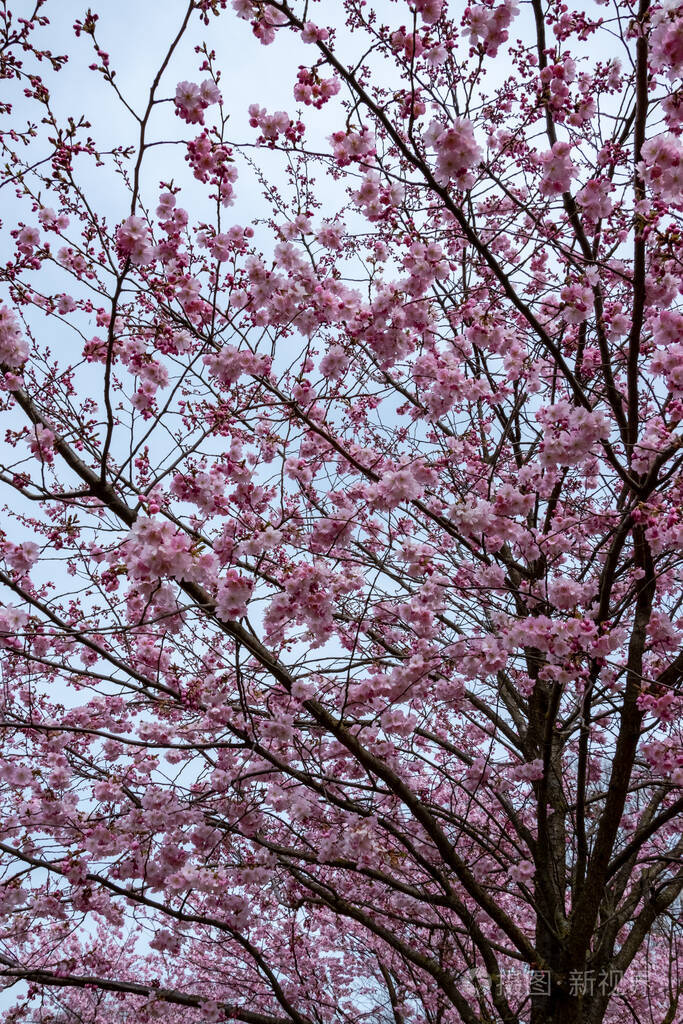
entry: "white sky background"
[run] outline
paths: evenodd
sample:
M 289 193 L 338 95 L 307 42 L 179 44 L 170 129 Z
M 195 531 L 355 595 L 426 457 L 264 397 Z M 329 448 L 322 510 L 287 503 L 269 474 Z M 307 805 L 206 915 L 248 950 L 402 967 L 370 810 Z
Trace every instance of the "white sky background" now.
M 317 50 L 304 44 L 290 31 L 279 32 L 271 46 L 263 46 L 253 35 L 250 24 L 237 18 L 230 7 L 217 18 L 212 16 L 207 26 L 200 22 L 197 11 L 163 78 L 156 97 L 170 100 L 174 95 L 176 84 L 183 79 L 199 82 L 208 75 L 198 70 L 202 57 L 193 52 L 194 46 L 205 41 L 216 52 L 224 109 L 231 115 L 227 130 L 230 141 L 254 142 L 259 132 L 249 126 L 248 106 L 255 102 L 271 111 L 284 109 L 293 117 L 298 106 L 292 92 L 298 66 L 316 60 Z M 46 81 L 50 80 L 52 105 L 60 118 L 85 116 L 92 126 L 89 132 L 103 148 L 137 142 L 137 125 L 101 76 L 87 69 L 95 59 L 90 36 L 75 37 L 72 27 L 76 19 L 84 19 L 86 0 L 48 0 L 45 11 L 51 22 L 48 28 L 37 31 L 34 38 L 57 54 L 69 54 L 69 62 L 56 77 L 46 68 Z M 96 33 L 98 43 L 110 56 L 110 66 L 117 72 L 116 81 L 125 98 L 140 114 L 145 108 L 149 85 L 181 23 L 187 6 L 186 0 L 105 0 L 92 8 L 99 16 Z M 176 171 L 176 181 L 192 182 L 181 145 L 153 148 L 145 157 L 142 200 L 155 207 L 158 181 Z M 122 188 L 112 190 L 111 172 L 95 168 L 80 160 L 77 168 L 95 208 L 117 222 L 129 214 L 129 198 Z M 240 168 L 235 205 L 227 210 L 225 222 L 245 224 L 267 213 L 259 183 Z M 203 128 L 199 125 L 188 125 L 175 115 L 172 102 L 154 108 L 147 141 L 193 139 Z M 337 103 L 333 101 L 320 111 L 306 107 L 307 139 L 316 148 L 330 149 L 325 137 L 344 124 Z M 195 182 L 178 198 L 181 206 L 185 198 L 191 223 L 202 216 L 197 206 L 210 190 Z M 340 20 L 341 4 L 334 0 L 323 0 L 314 13 L 321 25 Z M 13 120 L 19 129 L 36 107 L 15 94 Z M 9 0 L 15 18 L 29 15 L 34 0 Z M 282 158 L 260 149 L 257 162 L 264 167 Z M 391 5 L 392 22 L 409 14 L 407 4 Z M 215 122 L 218 108 L 210 106 L 205 115 L 207 126 Z M 11 212 L 5 207 L 5 227 L 13 227 Z M 342 50 L 348 50 L 349 33 L 344 32 Z

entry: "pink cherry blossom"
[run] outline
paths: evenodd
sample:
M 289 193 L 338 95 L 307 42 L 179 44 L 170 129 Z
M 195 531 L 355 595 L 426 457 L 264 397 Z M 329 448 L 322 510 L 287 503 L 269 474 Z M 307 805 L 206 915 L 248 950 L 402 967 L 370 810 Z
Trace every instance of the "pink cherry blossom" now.
M 670 132 L 647 140 L 642 147 L 642 160 L 639 165 L 639 170 L 656 195 L 675 204 L 680 204 L 683 191 L 683 162 L 682 155 L 683 147 L 679 138 Z
M 563 287 L 560 296 L 564 304 L 562 311 L 563 318 L 569 323 L 580 323 L 584 321 L 591 315 L 593 307 L 593 292 L 590 285 L 577 282 Z
M 427 25 L 432 25 L 436 24 L 441 16 L 443 8 L 443 0 L 411 0 L 412 5 L 421 17 L 422 21 Z
M 334 133 L 331 137 L 336 162 L 341 166 L 345 166 L 353 161 L 359 161 L 372 156 L 375 150 L 375 144 L 371 132 L 366 126 L 359 131 L 341 131 Z
M 64 214 L 56 214 L 54 210 L 48 206 L 40 210 L 38 214 L 38 219 L 42 227 L 46 230 L 64 231 L 68 227 L 70 222 L 68 217 Z
M 658 71 L 665 74 L 669 79 L 673 80 L 680 75 L 683 68 L 683 16 L 678 5 L 664 2 L 655 5 L 652 16 L 651 56 L 653 68 Z
M 10 544 L 5 551 L 5 559 L 10 566 L 19 573 L 23 575 L 34 565 L 39 556 L 39 547 L 34 541 L 27 541 L 18 545 Z
M 540 160 L 543 171 L 543 177 L 540 184 L 540 194 L 544 196 L 553 196 L 566 192 L 570 189 L 572 179 L 576 176 L 576 169 L 570 157 L 571 147 L 567 142 L 556 142 L 549 151 L 541 154 Z
M 535 872 L 534 864 L 527 860 L 523 860 L 509 869 L 508 875 L 512 880 L 521 884 L 528 884 L 534 876 Z
M 339 92 L 342 85 L 336 76 L 327 79 L 323 79 L 302 67 L 297 74 L 297 82 L 294 87 L 293 93 L 296 100 L 309 106 L 313 106 L 319 109 L 333 96 Z
M 222 619 L 227 620 L 240 618 L 247 614 L 247 604 L 251 596 L 253 585 L 249 580 L 241 576 L 234 570 L 230 570 L 227 574 L 219 583 L 216 601 L 217 614 Z
M 302 41 L 306 43 L 314 43 L 320 41 L 326 41 L 329 37 L 329 33 L 326 28 L 320 27 L 311 22 L 306 22 L 302 30 L 301 35 Z
M 675 395 L 683 394 L 683 342 L 677 342 L 658 352 L 651 360 L 650 367 L 653 373 L 660 374 L 665 378 L 667 388 Z
M 19 251 L 28 255 L 32 254 L 36 246 L 40 245 L 40 232 L 34 227 L 24 226 L 20 231 L 17 237 L 17 244 Z
M 17 317 L 7 306 L 3 305 L 0 308 L 0 364 L 13 369 L 22 367 L 29 355 L 29 345 L 22 336 Z
M 146 265 L 154 260 L 154 249 L 152 245 L 148 226 L 142 218 L 135 216 L 129 216 L 117 230 L 116 236 L 118 245 L 122 254 L 130 259 L 131 263 L 138 266 Z
M 30 450 L 35 455 L 44 463 L 50 465 L 54 460 L 54 450 L 55 436 L 52 430 L 41 424 L 36 424 L 30 434 Z
M 576 197 L 577 204 L 581 207 L 586 217 L 592 222 L 609 216 L 612 211 L 612 203 L 609 197 L 611 185 L 603 179 L 592 178 L 587 181 Z
M 204 110 L 210 106 L 221 101 L 221 95 L 215 82 L 211 79 L 206 79 L 200 85 L 186 81 L 181 82 L 177 85 L 174 102 L 177 114 L 188 123 L 204 124 Z
M 477 165 L 482 156 L 482 151 L 475 139 L 473 125 L 469 120 L 457 116 L 450 125 L 446 126 L 437 121 L 432 121 L 423 135 L 425 143 L 437 152 L 436 170 L 438 179 L 443 184 L 454 178 L 464 187 L 469 187 L 472 179 L 468 172 Z
M 538 412 L 536 418 L 544 426 L 542 458 L 544 462 L 565 465 L 574 465 L 583 461 L 593 449 L 597 441 L 608 436 L 609 428 L 604 416 L 601 412 L 591 412 L 583 408 L 572 408 L 568 402 L 562 401 L 545 408 Z
M 507 29 L 519 12 L 519 6 L 512 0 L 506 0 L 497 6 L 492 6 L 481 4 L 472 4 L 467 7 L 466 17 L 470 32 L 469 39 L 473 46 L 480 44 L 492 57 L 496 55 L 499 47 L 508 39 Z

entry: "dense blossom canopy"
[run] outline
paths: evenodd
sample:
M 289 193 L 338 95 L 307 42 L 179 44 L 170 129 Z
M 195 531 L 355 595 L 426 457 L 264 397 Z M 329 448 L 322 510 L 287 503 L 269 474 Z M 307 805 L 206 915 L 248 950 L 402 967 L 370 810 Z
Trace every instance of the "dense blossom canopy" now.
M 117 73 L 104 22 L 91 10 L 75 21 L 70 59 L 47 48 L 67 5 L 0 3 L 3 242 L 0 318 L 3 523 L 0 539 L 0 975 L 6 987 L 2 1021 L 59 1024 L 244 1022 L 248 1024 L 674 1024 L 682 1019 L 683 763 L 683 327 L 681 266 L 683 6 L 675 0 L 590 0 L 587 11 L 556 0 L 377 0 L 188 0 L 176 26 L 158 4 L 167 49 L 136 94 Z M 83 117 L 68 75 L 85 50 L 104 102 L 97 125 Z M 238 97 L 221 72 L 243 39 L 254 69 Z M 283 75 L 282 110 L 267 107 L 259 85 L 270 72 Z

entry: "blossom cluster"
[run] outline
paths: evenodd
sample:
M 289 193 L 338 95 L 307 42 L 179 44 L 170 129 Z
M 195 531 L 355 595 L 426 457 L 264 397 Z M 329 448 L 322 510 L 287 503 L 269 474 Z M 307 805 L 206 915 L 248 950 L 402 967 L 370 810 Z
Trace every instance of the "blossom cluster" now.
M 567 192 L 576 173 L 576 169 L 571 159 L 571 146 L 568 142 L 559 141 L 554 143 L 551 149 L 541 154 L 539 159 L 543 170 L 543 174 L 539 189 L 541 195 L 551 197 Z
M 3 304 L 0 308 L 0 364 L 11 369 L 18 369 L 22 367 L 28 358 L 29 352 L 28 344 L 22 336 L 18 319 L 15 313 Z
M 650 41 L 650 48 L 652 65 L 655 70 L 665 74 L 667 78 L 673 81 L 683 73 L 683 12 L 679 4 L 664 1 L 654 6 L 651 17 L 653 29 Z
M 187 150 L 186 159 L 190 165 L 197 180 L 214 185 L 217 191 L 215 195 L 224 207 L 232 205 L 234 194 L 233 186 L 238 176 L 238 172 L 233 160 L 230 147 L 212 142 L 209 134 L 205 129 L 200 135 L 187 143 Z
M 372 133 L 366 126 L 359 131 L 337 131 L 330 138 L 333 148 L 333 152 L 337 165 L 341 167 L 346 166 L 352 162 L 367 160 L 375 154 L 375 141 Z
M 293 121 L 286 112 L 282 111 L 269 112 L 258 104 L 251 104 L 248 109 L 250 127 L 259 128 L 261 133 L 259 142 L 268 144 L 272 149 L 278 141 L 281 135 L 289 142 L 294 144 L 300 141 L 304 132 L 304 124 L 300 121 Z
M 294 86 L 294 98 L 308 106 L 312 106 L 319 109 L 331 98 L 339 92 L 341 85 L 339 78 L 335 75 L 325 80 L 314 72 L 304 68 L 300 68 L 297 75 L 297 80 Z
M 683 206 L 683 144 L 678 136 L 672 133 L 666 133 L 647 140 L 643 145 L 641 151 L 642 159 L 639 165 L 639 170 L 647 184 L 652 188 L 653 193 L 664 201 L 679 207 Z
M 373 222 L 385 219 L 391 215 L 391 211 L 397 207 L 403 196 L 403 186 L 397 182 L 386 184 L 375 171 L 369 171 L 362 180 L 358 190 L 352 193 L 355 203 L 368 221 Z
M 512 21 L 520 11 L 516 0 L 505 0 L 496 6 L 481 4 L 471 4 L 466 8 L 463 20 L 469 29 L 469 41 L 473 47 L 481 46 L 484 52 L 492 57 L 496 56 L 498 49 L 508 38 L 508 29 Z
M 582 210 L 586 219 L 589 223 L 594 224 L 599 220 L 610 216 L 613 208 L 610 193 L 613 187 L 610 182 L 603 178 L 590 178 L 576 195 L 576 201 Z
M 178 83 L 174 99 L 176 114 L 188 123 L 204 124 L 204 111 L 211 105 L 221 102 L 221 94 L 215 82 L 211 79 L 206 79 L 200 85 L 186 81 Z
M 596 441 L 609 436 L 609 425 L 602 411 L 590 411 L 582 407 L 572 406 L 566 399 L 539 410 L 536 417 L 538 422 L 545 427 L 542 445 L 542 461 L 547 464 L 557 464 L 567 466 L 576 465 L 586 460 L 593 450 Z
M 454 179 L 458 187 L 469 188 L 475 180 L 470 172 L 482 158 L 482 149 L 475 140 L 473 123 L 466 118 L 456 117 L 447 126 L 438 120 L 433 120 L 423 134 L 424 144 L 436 151 L 436 178 L 444 186 Z
M 139 216 L 129 216 L 118 228 L 116 234 L 117 245 L 121 254 L 129 259 L 133 265 L 141 266 L 151 263 L 154 259 L 156 254 L 147 223 Z

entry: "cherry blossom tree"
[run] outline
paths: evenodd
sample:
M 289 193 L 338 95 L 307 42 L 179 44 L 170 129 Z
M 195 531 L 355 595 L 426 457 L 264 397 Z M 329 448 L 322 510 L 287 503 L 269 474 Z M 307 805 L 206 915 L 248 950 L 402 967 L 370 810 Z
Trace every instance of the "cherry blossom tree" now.
M 117 76 L 103 24 L 90 9 L 75 22 L 70 60 L 53 49 L 49 29 L 66 16 L 56 0 L 0 4 L 4 218 L 0 355 L 3 424 L 0 643 L 3 647 L 0 790 L 0 975 L 6 988 L 4 1022 L 242 1022 L 246 1024 L 671 1024 L 682 1020 L 683 742 L 682 724 L 683 360 L 681 281 L 683 7 L 674 0 L 602 0 L 585 11 L 558 0 L 384 0 L 189 0 L 177 26 L 159 12 L 169 48 L 137 96 Z M 68 68 L 88 50 L 93 81 L 109 95 L 99 125 L 61 111 Z M 226 94 L 217 39 L 253 38 L 256 65 L 241 97 Z M 274 55 L 289 66 L 283 110 L 267 109 L 258 88 Z M 240 202 L 258 193 L 261 212 L 242 217 Z M 195 70 L 180 81 L 174 71 L 181 53 Z M 232 126 L 239 107 L 250 135 Z

